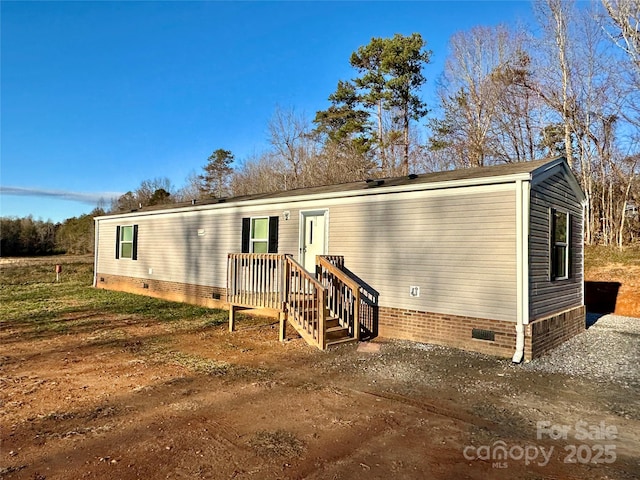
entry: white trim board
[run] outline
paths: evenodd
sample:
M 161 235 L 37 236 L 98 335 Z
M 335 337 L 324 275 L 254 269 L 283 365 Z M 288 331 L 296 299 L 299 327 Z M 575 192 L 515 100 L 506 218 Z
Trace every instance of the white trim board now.
M 205 212 L 210 215 L 221 214 L 228 214 L 230 210 L 245 216 L 257 211 L 274 210 L 286 210 L 291 208 L 315 210 L 345 204 L 380 202 L 385 202 L 391 200 L 409 200 L 419 198 L 429 198 L 449 196 L 457 196 L 510 191 L 515 191 L 515 182 L 479 185 L 449 189 L 399 191 L 395 192 L 387 191 L 378 191 L 374 196 L 368 191 L 367 195 L 353 196 L 316 196 L 308 196 L 290 197 L 278 199 L 217 204 L 204 206 L 164 210 L 134 212 L 109 216 L 95 217 L 99 221 L 105 221 L 120 220 L 124 218 L 150 216 L 166 216 L 179 215 L 188 217 L 200 215 Z

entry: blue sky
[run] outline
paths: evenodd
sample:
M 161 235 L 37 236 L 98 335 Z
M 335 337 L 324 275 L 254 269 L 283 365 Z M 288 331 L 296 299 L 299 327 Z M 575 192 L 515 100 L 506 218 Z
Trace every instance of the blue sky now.
M 240 160 L 266 149 L 267 125 L 277 106 L 291 108 L 312 118 L 316 111 L 328 107 L 327 99 L 339 80 L 355 76 L 348 62 L 351 53 L 374 38 L 420 32 L 434 55 L 424 72 L 428 80 L 422 97 L 433 106 L 435 80 L 441 73 L 450 35 L 477 25 L 513 24 L 531 21 L 531 2 L 177 2 L 1 2 L 1 84 L 0 215 L 25 216 L 59 221 L 91 211 L 102 197 L 108 202 L 113 196 L 137 188 L 142 180 L 166 176 L 179 188 L 191 171 L 199 171 L 212 151 L 219 148 L 231 150 Z

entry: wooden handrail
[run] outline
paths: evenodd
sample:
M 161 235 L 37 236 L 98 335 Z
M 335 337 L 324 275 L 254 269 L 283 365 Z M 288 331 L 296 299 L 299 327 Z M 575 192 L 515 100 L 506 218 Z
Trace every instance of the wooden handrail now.
M 344 283 L 349 286 L 352 290 L 359 291 L 360 285 L 350 277 L 343 272 L 340 268 L 333 264 L 323 256 L 317 256 L 317 264 L 319 265 L 337 277 Z
M 360 338 L 360 306 L 361 300 L 360 285 L 342 270 L 344 258 L 340 256 L 316 257 L 318 278 L 308 271 L 290 255 L 268 254 L 228 253 L 227 276 L 227 300 L 230 305 L 230 331 L 234 330 L 234 308 L 269 308 L 281 311 L 281 339 L 284 335 L 287 320 L 306 341 L 323 350 L 327 348 L 327 321 L 330 309 L 341 326 L 347 328 L 356 340 Z
M 326 350 L 326 324 L 327 310 L 326 306 L 327 292 L 325 287 L 308 272 L 292 256 L 286 255 L 287 294 L 286 303 L 289 320 L 300 334 L 309 342 L 314 344 L 322 350 Z
M 311 274 L 298 262 L 290 255 L 288 254 L 285 256 L 288 263 L 296 268 L 300 273 L 318 289 L 324 289 L 323 285 Z
M 317 269 L 317 273 L 321 279 L 325 279 L 325 274 L 331 275 L 337 280 L 338 286 L 335 281 L 327 279 L 327 286 L 328 290 L 327 295 L 331 295 L 332 299 L 329 303 L 334 304 L 334 312 L 338 316 L 340 324 L 349 328 L 355 340 L 360 340 L 360 305 L 361 301 L 360 286 L 357 282 L 350 277 L 338 266 L 331 261 L 335 262 L 339 265 L 343 265 L 343 258 L 335 256 L 331 257 L 317 256 L 316 259 Z M 353 298 L 353 310 L 350 312 L 350 302 L 344 298 L 340 285 L 343 285 L 349 289 Z

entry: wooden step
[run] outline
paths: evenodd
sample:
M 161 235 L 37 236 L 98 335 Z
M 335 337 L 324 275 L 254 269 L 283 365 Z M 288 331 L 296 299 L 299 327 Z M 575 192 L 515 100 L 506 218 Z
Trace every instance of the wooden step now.
M 339 318 L 337 317 L 330 317 L 325 320 L 325 325 L 327 329 L 339 326 Z
M 343 332 L 343 331 L 348 333 L 348 328 L 337 325 L 337 326 L 330 327 L 326 328 L 326 332 L 328 333 L 339 332 Z
M 326 330 L 326 335 L 327 341 L 331 341 L 341 339 L 349 336 L 348 328 L 339 326 L 328 328 Z
M 343 338 L 334 340 L 327 340 L 326 344 L 328 348 L 332 346 L 346 343 L 355 342 L 356 340 L 352 337 L 345 337 L 347 338 Z

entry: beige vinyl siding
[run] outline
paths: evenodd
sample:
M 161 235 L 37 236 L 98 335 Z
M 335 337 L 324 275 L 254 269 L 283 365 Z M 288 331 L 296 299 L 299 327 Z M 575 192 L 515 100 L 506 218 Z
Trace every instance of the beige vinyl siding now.
M 582 207 L 563 173 L 559 172 L 533 187 L 531 191 L 530 216 L 530 265 L 530 320 L 541 318 L 583 304 L 582 291 L 583 274 L 582 267 L 583 248 L 582 235 Z M 572 219 L 572 233 L 570 250 L 571 254 L 571 274 L 569 279 L 550 281 L 550 207 L 569 212 Z
M 515 184 L 504 184 L 423 192 L 404 192 L 336 199 L 295 201 L 267 206 L 239 206 L 189 212 L 155 214 L 100 220 L 98 272 L 101 273 L 222 287 L 226 286 L 226 253 L 241 251 L 242 217 L 279 215 L 279 253 L 290 253 L 299 261 L 300 235 L 300 211 L 328 210 L 328 253 L 345 256 L 345 266 L 379 292 L 379 305 L 384 306 L 499 320 L 516 321 L 516 281 Z M 138 223 L 138 260 L 115 259 L 115 226 Z M 420 298 L 409 297 L 410 286 L 420 286 Z M 206 235 L 199 237 L 197 229 L 205 229 Z M 284 220 L 283 211 L 289 211 L 289 220 Z
M 207 211 L 153 215 L 115 219 L 103 219 L 99 221 L 98 272 L 144 279 L 151 278 L 159 280 L 219 287 L 226 287 L 226 261 L 228 253 L 241 251 L 242 220 L 243 216 L 276 216 L 282 214 L 282 210 L 264 209 L 242 213 L 236 209 L 230 208 L 213 211 Z M 116 226 L 134 223 L 138 225 L 138 260 L 115 259 Z M 279 226 L 279 253 L 297 253 L 297 232 L 298 226 L 296 221 L 285 221 L 280 217 Z M 204 229 L 204 236 L 197 235 L 199 229 Z
M 439 313 L 514 321 L 516 314 L 515 213 L 515 191 L 513 187 L 492 192 L 493 186 L 467 192 L 460 188 L 457 195 L 428 195 L 396 200 L 390 194 L 383 201 L 361 200 L 330 209 L 329 254 L 345 255 L 345 266 L 378 291 L 380 306 L 397 307 Z M 420 286 L 420 298 L 409 297 L 410 286 Z

